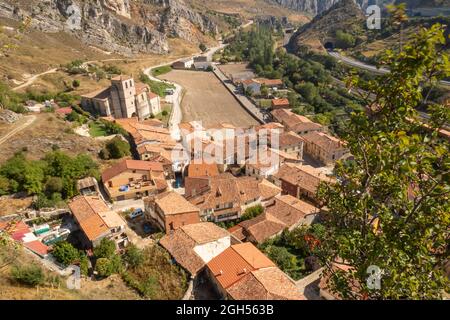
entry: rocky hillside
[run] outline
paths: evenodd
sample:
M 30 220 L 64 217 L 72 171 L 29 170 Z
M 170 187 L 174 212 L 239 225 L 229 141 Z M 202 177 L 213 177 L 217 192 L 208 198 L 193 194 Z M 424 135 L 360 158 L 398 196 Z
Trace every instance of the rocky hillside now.
M 73 35 L 90 45 L 98 46 L 104 50 L 122 54 L 145 53 L 166 53 L 169 49 L 167 37 L 176 37 L 184 39 L 190 42 L 199 43 L 204 34 L 214 35 L 218 32 L 216 24 L 206 15 L 189 7 L 183 0 L 40 0 L 0 0 L 0 17 L 18 20 L 28 17 L 32 18 L 32 28 L 49 33 L 65 32 Z
M 292 37 L 289 46 L 292 51 L 296 52 L 300 49 L 305 46 L 317 51 L 321 51 L 324 50 L 323 45 L 326 42 L 334 42 L 336 31 L 341 30 L 353 34 L 357 34 L 361 32 L 365 18 L 363 13 L 359 6 L 352 0 L 341 0 L 334 5 L 329 9 L 318 15 L 309 23 L 301 27 Z
M 292 9 L 297 11 L 304 12 L 308 13 L 312 15 L 316 15 L 322 13 L 330 8 L 340 0 L 266 0 L 269 1 L 274 2 L 286 8 Z M 368 5 L 376 4 L 383 8 L 387 4 L 394 2 L 397 3 L 406 3 L 408 9 L 418 8 L 443 7 L 450 7 L 450 0 L 354 0 L 364 11 Z

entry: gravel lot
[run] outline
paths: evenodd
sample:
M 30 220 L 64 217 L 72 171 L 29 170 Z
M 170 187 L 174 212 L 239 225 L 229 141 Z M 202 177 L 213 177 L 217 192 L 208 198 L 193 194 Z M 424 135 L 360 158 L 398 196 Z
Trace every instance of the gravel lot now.
M 206 127 L 222 122 L 227 122 L 239 127 L 247 127 L 257 123 L 234 98 L 213 73 L 197 71 L 174 70 L 160 77 L 160 78 L 180 84 L 185 90 L 185 94 L 183 98 L 182 104 L 183 122 L 197 120 L 201 120 Z

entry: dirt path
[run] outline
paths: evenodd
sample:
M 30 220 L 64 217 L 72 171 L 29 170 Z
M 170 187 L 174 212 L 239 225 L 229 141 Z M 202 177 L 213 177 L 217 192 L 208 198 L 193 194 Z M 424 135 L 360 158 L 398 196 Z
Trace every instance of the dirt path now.
M 26 118 L 26 122 L 13 129 L 1 137 L 0 138 L 0 145 L 1 145 L 5 142 L 11 137 L 17 133 L 23 130 L 30 125 L 36 120 L 36 116 L 34 115 L 29 115 L 31 116 L 27 116 L 23 117 Z
M 58 68 L 54 68 L 39 74 L 37 74 L 27 79 L 27 81 L 11 90 L 16 91 L 23 88 L 28 86 L 35 82 L 38 78 L 44 75 L 53 73 L 57 72 Z

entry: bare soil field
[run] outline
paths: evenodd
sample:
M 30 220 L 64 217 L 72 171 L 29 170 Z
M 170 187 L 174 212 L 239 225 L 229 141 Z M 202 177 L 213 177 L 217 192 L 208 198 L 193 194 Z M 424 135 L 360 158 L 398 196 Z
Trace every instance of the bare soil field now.
M 191 121 L 195 120 L 202 121 L 203 125 L 206 127 L 222 122 L 227 122 L 239 127 L 245 127 L 257 124 L 257 121 L 249 114 L 245 110 L 216 77 L 213 73 L 206 72 L 178 70 L 174 70 L 160 77 L 161 78 L 181 85 L 186 91 L 183 98 L 182 105 L 183 121 Z
M 230 75 L 233 74 L 245 72 L 255 72 L 250 68 L 249 68 L 247 63 L 232 63 L 228 64 L 221 65 L 218 67 L 229 79 L 230 77 Z

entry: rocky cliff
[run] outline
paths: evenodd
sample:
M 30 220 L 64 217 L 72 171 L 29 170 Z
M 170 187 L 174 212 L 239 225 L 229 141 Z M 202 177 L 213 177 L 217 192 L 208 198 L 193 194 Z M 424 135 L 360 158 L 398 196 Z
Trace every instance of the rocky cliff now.
M 203 34 L 217 34 L 217 27 L 207 16 L 188 7 L 183 0 L 139 0 L 135 1 L 127 0 L 38 0 L 23 1 L 15 0 L 0 0 L 0 17 L 4 17 L 17 20 L 27 16 L 32 17 L 32 27 L 45 32 L 67 32 L 73 34 L 87 44 L 97 46 L 105 50 L 123 54 L 146 53 L 166 53 L 169 49 L 167 37 L 179 37 L 198 44 Z
M 268 0 L 266 1 L 274 2 L 284 7 L 294 10 L 308 13 L 312 15 L 316 15 L 322 13 L 330 8 L 341 0 Z M 378 5 L 383 8 L 385 5 L 393 2 L 398 3 L 406 3 L 407 8 L 430 7 L 440 7 L 438 6 L 446 7 L 450 7 L 450 0 L 354 0 L 364 11 L 369 5 Z
M 360 32 L 363 26 L 365 20 L 365 16 L 359 6 L 352 0 L 340 0 L 329 9 L 316 16 L 312 21 L 298 29 L 291 39 L 289 45 L 291 51 L 296 52 L 303 47 L 308 47 L 311 49 L 320 51 L 324 50 L 323 45 L 326 41 L 334 42 L 335 34 L 337 30 L 342 30 L 349 33 L 356 34 Z

